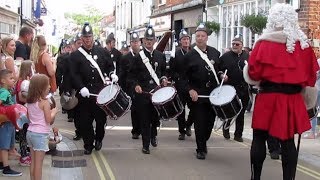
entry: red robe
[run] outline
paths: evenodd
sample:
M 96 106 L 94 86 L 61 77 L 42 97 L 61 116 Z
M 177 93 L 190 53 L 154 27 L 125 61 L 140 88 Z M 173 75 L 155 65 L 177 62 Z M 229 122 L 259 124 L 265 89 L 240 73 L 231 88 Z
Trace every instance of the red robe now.
M 294 52 L 289 54 L 286 50 L 286 44 L 262 40 L 255 45 L 255 46 L 249 59 L 248 74 L 251 79 L 257 81 L 271 81 L 277 83 L 299 84 L 303 87 L 308 86 L 315 86 L 316 74 L 319 68 L 315 55 L 311 47 L 302 50 L 299 42 L 296 43 Z M 269 134 L 282 140 L 293 138 L 295 133 L 303 133 L 311 128 L 309 119 L 303 97 L 302 97 L 301 93 L 294 94 L 272 93 L 259 93 L 256 97 L 252 120 L 252 129 L 267 130 Z

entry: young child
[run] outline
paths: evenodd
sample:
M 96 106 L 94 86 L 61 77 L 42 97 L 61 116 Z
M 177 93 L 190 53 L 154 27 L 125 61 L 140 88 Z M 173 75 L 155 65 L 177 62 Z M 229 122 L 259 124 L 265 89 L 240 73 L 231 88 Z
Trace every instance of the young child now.
M 42 178 L 42 170 L 43 160 L 46 152 L 49 150 L 48 145 L 50 129 L 51 129 L 50 125 L 53 124 L 54 119 L 57 112 L 57 108 L 50 109 L 50 103 L 46 97 L 50 91 L 49 79 L 46 75 L 42 74 L 36 74 L 31 77 L 27 98 L 28 117 L 30 121 L 26 137 L 27 137 L 28 146 L 30 147 L 31 158 L 30 175 L 31 180 L 40 179 Z
M 23 87 L 21 87 L 22 82 L 25 80 L 29 80 L 33 74 L 34 70 L 33 69 L 33 64 L 31 60 L 24 60 L 21 64 L 20 68 L 19 77 L 15 87 L 16 102 L 19 104 L 24 105 L 26 102 L 26 95 L 23 91 Z M 20 150 L 21 155 L 19 164 L 22 166 L 30 166 L 31 162 L 31 158 L 28 154 L 27 148 L 26 133 L 28 128 L 28 124 L 25 124 L 22 130 L 20 130 L 18 135 Z
M 20 176 L 23 174 L 20 172 L 18 172 L 11 169 L 9 165 L 9 151 L 10 149 L 14 149 L 15 137 L 15 128 L 12 123 L 11 121 L 4 121 L 0 126 L 0 170 L 3 170 L 2 171 L 3 176 Z M 13 105 L 14 103 L 13 97 L 12 97 L 10 91 L 9 93 L 9 89 L 13 89 L 15 82 L 14 76 L 12 71 L 5 69 L 1 70 L 0 71 L 0 85 L 1 83 L 0 92 L 0 104 L 3 105 Z

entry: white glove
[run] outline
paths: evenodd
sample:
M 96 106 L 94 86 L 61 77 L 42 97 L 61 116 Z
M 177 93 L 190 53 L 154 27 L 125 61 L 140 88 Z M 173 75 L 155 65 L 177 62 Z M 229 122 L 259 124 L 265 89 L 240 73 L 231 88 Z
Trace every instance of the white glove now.
M 80 93 L 82 97 L 86 97 L 89 98 L 90 94 L 88 89 L 85 87 L 83 87 L 80 91 Z
M 118 76 L 115 74 L 111 74 L 111 76 L 112 82 L 117 83 L 118 81 Z

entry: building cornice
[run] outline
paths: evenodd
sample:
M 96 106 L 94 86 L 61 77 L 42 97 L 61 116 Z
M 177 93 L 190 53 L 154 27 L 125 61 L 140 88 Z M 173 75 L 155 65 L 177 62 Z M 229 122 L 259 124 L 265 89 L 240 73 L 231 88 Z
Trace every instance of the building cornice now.
M 5 8 L 1 7 L 0 8 L 0 12 L 4 14 L 13 18 L 15 18 L 19 17 L 19 14 Z
M 167 14 L 175 13 L 181 11 L 185 11 L 187 9 L 196 8 L 202 6 L 203 6 L 203 0 L 194 0 L 187 2 L 172 6 L 163 8 L 154 9 L 151 16 L 149 17 L 158 17 Z
M 28 19 L 24 19 L 22 20 L 23 24 L 24 24 L 32 28 L 35 28 L 37 25 L 32 21 Z

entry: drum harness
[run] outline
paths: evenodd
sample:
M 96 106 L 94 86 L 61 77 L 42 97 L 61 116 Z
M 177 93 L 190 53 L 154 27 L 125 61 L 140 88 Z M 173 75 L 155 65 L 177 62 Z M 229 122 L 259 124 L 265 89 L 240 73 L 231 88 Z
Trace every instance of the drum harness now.
M 200 56 L 207 64 L 210 68 L 213 73 L 218 85 L 220 85 L 219 88 L 220 88 L 219 93 L 223 84 L 223 81 L 220 83 L 218 79 L 217 74 L 212 63 L 210 61 L 207 55 L 207 54 L 204 53 L 196 46 L 193 48 L 198 52 Z M 241 106 L 241 108 L 239 112 L 231 119 L 219 119 L 223 122 L 226 122 L 219 125 L 218 124 L 216 120 L 213 128 L 216 132 L 217 131 L 223 126 L 224 129 L 229 129 L 232 124 L 233 124 L 240 113 L 242 108 L 243 108 L 242 105 L 241 100 L 239 99 Z M 202 95 L 198 95 L 198 97 L 203 98 L 210 98 L 211 96 Z M 223 76 L 225 77 L 227 71 L 226 69 Z M 217 116 L 216 117 L 217 119 Z

